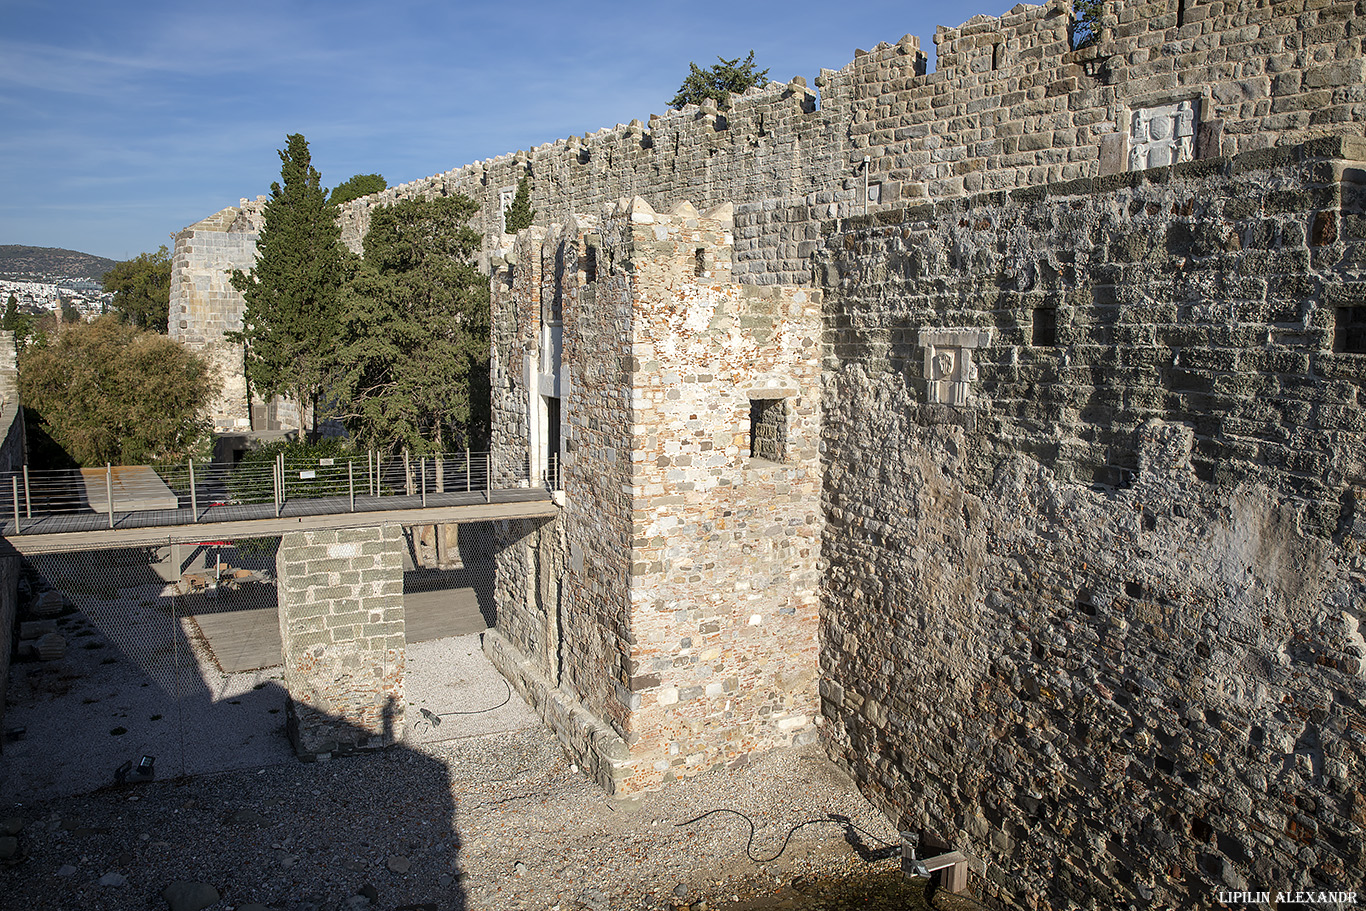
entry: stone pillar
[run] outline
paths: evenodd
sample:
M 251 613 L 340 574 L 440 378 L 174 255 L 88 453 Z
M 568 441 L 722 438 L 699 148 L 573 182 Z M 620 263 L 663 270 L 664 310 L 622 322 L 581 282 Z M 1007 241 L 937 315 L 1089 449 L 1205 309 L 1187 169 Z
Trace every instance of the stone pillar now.
M 287 730 L 297 754 L 305 760 L 329 758 L 332 754 L 390 745 L 400 737 L 403 720 L 403 679 L 405 664 L 405 639 L 400 527 L 390 526 L 283 534 L 277 556 L 277 577 L 285 687 L 289 693 Z

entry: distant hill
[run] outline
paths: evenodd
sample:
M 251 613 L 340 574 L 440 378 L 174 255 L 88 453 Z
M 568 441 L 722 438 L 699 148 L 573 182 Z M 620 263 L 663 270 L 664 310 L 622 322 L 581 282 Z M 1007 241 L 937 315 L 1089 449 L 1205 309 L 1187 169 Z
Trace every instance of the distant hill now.
M 113 260 L 67 249 L 14 245 L 0 245 L 0 276 L 14 280 L 47 278 L 90 279 L 98 282 L 117 262 Z

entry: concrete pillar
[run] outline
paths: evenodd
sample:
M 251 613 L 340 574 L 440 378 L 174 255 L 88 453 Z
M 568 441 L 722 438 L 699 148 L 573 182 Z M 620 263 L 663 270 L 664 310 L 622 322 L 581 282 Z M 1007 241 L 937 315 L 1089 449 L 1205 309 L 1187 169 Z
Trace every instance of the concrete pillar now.
M 327 758 L 332 754 L 386 746 L 396 741 L 402 732 L 405 637 L 401 551 L 402 537 L 399 526 L 386 526 L 283 534 L 277 557 L 277 577 L 285 685 L 288 692 L 288 733 L 298 755 L 306 760 Z

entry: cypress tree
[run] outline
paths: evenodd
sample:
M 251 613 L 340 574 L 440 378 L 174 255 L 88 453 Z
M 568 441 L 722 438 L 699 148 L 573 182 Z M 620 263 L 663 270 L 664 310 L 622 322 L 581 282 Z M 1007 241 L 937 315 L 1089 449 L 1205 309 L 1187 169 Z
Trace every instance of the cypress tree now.
M 518 183 L 516 193 L 510 205 L 505 211 L 505 224 L 504 233 L 515 234 L 519 231 L 532 225 L 535 214 L 535 210 L 530 207 L 530 175 L 523 175 Z
M 312 167 L 307 142 L 303 134 L 288 135 L 286 149 L 280 151 L 282 182 L 273 183 L 257 245 L 258 260 L 249 274 L 234 269 L 230 281 L 246 300 L 241 330 L 229 336 L 245 344 L 245 373 L 253 391 L 263 397 L 286 394 L 297 401 L 300 408 L 300 430 L 305 432 L 304 407 L 317 406 L 337 329 L 339 294 L 349 256 L 340 243 L 337 207 L 329 203 L 321 186 L 319 172 Z

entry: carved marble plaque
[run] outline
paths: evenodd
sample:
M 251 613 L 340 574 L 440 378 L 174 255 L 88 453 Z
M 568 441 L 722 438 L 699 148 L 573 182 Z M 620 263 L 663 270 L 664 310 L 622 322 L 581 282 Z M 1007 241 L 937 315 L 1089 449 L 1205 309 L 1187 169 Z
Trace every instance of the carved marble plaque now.
M 977 376 L 972 353 L 974 349 L 988 345 L 991 337 L 991 329 L 926 329 L 919 332 L 919 341 L 924 350 L 928 402 L 946 404 L 961 407 L 968 404 L 971 381 Z
M 1133 171 L 1193 160 L 1195 156 L 1195 136 L 1198 119 L 1199 98 L 1136 110 L 1130 114 L 1129 133 L 1129 170 Z

